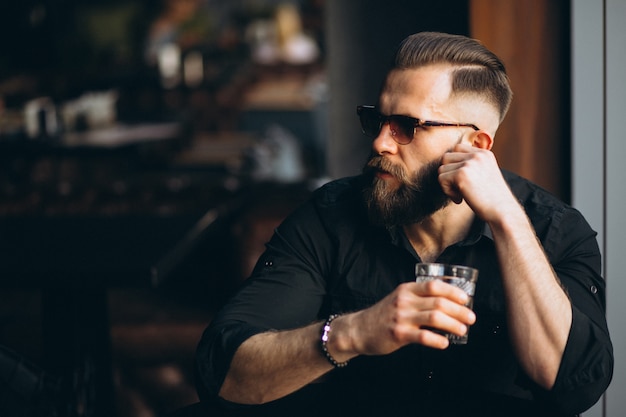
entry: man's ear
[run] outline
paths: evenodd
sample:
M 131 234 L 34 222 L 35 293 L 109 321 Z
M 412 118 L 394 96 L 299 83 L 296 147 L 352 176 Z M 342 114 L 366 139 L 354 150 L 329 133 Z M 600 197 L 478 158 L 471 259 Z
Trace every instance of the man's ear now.
M 479 130 L 472 133 L 470 139 L 472 146 L 477 148 L 489 150 L 493 147 L 494 140 L 492 136 L 487 132 L 483 130 Z

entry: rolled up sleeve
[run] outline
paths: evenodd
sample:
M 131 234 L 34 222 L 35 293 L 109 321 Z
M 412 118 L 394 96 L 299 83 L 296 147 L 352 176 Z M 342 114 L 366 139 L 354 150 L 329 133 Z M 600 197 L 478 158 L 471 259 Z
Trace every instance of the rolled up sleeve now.
M 558 227 L 558 234 L 553 234 L 548 241 L 559 242 L 552 247 L 548 242 L 546 249 L 554 259 L 553 266 L 572 302 L 572 322 L 567 344 L 564 352 L 555 384 L 547 395 L 549 400 L 560 413 L 571 415 L 583 412 L 597 402 L 608 386 L 612 378 L 614 364 L 613 349 L 606 320 L 606 282 L 600 274 L 601 266 L 601 258 L 594 232 L 578 211 L 571 209 L 565 211 L 560 221 L 562 227 Z
M 316 320 L 326 291 L 319 265 L 327 263 L 322 259 L 328 250 L 328 243 L 322 227 L 319 223 L 314 209 L 310 204 L 302 207 L 288 218 L 276 231 L 257 263 L 252 274 L 233 298 L 221 309 L 205 331 L 196 350 L 196 383 L 199 396 L 204 401 L 215 400 L 228 371 L 232 360 L 239 346 L 246 340 L 256 334 L 272 330 L 282 330 L 304 326 Z M 307 222 L 302 221 L 303 215 Z

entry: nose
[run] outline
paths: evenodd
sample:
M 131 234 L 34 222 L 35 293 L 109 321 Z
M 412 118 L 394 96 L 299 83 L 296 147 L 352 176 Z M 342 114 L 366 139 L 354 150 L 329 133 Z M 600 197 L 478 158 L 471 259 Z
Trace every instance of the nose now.
M 392 132 L 388 123 L 384 123 L 377 137 L 373 139 L 372 145 L 372 149 L 376 154 L 381 155 L 387 153 L 392 154 L 397 153 L 398 145 L 395 141 L 392 136 Z

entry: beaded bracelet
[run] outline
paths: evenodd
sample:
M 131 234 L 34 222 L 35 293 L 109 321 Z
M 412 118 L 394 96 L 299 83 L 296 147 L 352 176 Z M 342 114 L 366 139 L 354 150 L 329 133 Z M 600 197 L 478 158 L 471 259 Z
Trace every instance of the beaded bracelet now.
M 322 328 L 321 341 L 321 348 L 325 356 L 330 363 L 336 368 L 340 368 L 345 367 L 348 363 L 348 361 L 342 362 L 337 362 L 332 356 L 329 352 L 327 348 L 327 343 L 329 339 L 329 334 L 331 331 L 331 324 L 333 320 L 340 316 L 337 314 L 331 314 L 324 324 Z

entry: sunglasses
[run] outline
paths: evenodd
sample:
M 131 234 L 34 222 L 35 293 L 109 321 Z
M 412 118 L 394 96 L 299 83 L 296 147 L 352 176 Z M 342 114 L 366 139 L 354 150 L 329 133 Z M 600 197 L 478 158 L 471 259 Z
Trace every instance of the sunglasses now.
M 357 108 L 357 115 L 359 116 L 363 134 L 374 138 L 378 136 L 384 124 L 389 123 L 392 137 L 396 143 L 403 145 L 409 144 L 413 140 L 416 128 L 437 127 L 470 127 L 476 131 L 480 130 L 476 125 L 467 123 L 457 123 L 433 121 L 429 121 L 402 115 L 382 115 L 375 106 L 367 105 L 359 105 Z

